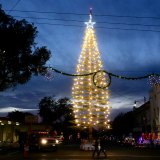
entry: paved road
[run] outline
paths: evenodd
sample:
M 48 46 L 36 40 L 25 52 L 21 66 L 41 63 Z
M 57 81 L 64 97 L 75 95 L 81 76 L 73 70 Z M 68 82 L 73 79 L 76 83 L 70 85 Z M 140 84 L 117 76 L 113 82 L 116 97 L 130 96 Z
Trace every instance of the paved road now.
M 29 152 L 28 157 L 25 159 L 28 160 L 89 160 L 93 159 L 92 156 L 92 151 L 84 151 L 80 150 L 78 145 L 63 145 L 59 147 L 58 151 L 49 152 L 47 151 L 33 152 Z M 160 160 L 160 149 L 152 149 L 140 148 L 120 147 L 110 147 L 107 151 L 108 158 L 106 159 L 113 160 L 156 160 Z M 23 153 L 16 150 L 9 151 L 7 152 L 9 153 L 1 152 L 0 156 L 0 160 L 24 160 Z M 105 159 L 102 154 L 100 158 L 93 158 L 96 160 L 101 160 Z

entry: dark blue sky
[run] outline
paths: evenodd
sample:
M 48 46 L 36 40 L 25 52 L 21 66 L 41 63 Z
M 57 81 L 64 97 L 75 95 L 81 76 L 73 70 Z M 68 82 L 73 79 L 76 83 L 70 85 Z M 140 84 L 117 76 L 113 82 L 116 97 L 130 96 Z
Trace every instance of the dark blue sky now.
M 44 0 L 0 0 L 3 9 L 15 18 L 20 19 L 27 16 L 26 20 L 34 23 L 38 31 L 38 37 L 36 38 L 37 46 L 46 46 L 52 53 L 52 57 L 48 63 L 50 66 L 68 73 L 74 73 L 78 58 L 81 52 L 81 48 L 83 40 L 85 27 L 84 22 L 88 20 L 89 7 L 93 7 L 93 19 L 96 23 L 95 28 L 98 46 L 100 51 L 105 70 L 113 73 L 119 75 L 135 77 L 136 76 L 142 76 L 152 72 L 160 73 L 160 58 L 159 54 L 160 48 L 160 0 Z M 44 96 L 69 97 L 71 96 L 72 77 L 61 76 L 55 73 L 53 80 L 48 81 L 43 77 L 34 77 L 26 84 L 22 86 L 17 86 L 14 90 L 10 90 L 0 93 L 0 108 L 12 107 L 38 109 L 38 103 Z M 110 104 L 112 107 L 111 114 L 111 118 L 115 116 L 118 112 L 132 109 L 135 100 L 140 100 L 142 104 L 144 95 L 148 99 L 149 95 L 149 91 L 151 88 L 148 79 L 133 81 L 112 78 L 112 82 L 110 88 Z M 35 12 L 21 12 L 23 11 L 37 11 Z M 72 14 L 61 14 L 63 13 L 74 13 Z M 54 19 L 63 19 L 63 21 Z

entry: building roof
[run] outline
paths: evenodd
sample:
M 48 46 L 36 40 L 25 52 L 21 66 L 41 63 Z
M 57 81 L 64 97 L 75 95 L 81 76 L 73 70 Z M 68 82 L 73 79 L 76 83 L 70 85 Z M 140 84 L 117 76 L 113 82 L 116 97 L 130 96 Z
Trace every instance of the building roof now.
M 149 110 L 150 108 L 150 101 L 148 101 L 139 107 L 138 108 L 134 107 L 133 110 L 135 113 L 140 113 L 146 111 L 144 110 Z

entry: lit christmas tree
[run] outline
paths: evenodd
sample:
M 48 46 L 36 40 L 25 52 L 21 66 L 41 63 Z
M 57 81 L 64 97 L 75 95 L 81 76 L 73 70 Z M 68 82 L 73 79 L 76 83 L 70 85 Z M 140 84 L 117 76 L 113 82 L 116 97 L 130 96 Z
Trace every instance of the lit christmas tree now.
M 94 83 L 93 84 L 93 73 L 92 75 L 75 77 L 74 80 L 72 90 L 72 96 L 73 110 L 75 117 L 75 121 L 78 127 L 89 128 L 90 133 L 91 135 L 92 129 L 93 127 L 104 128 L 109 128 L 109 121 L 108 116 L 110 112 L 109 111 L 110 107 L 109 106 L 109 93 L 108 88 L 109 87 L 105 88 L 103 86 L 106 86 L 108 80 L 105 73 L 99 70 L 103 69 L 102 61 L 101 60 L 100 55 L 96 41 L 95 33 L 93 25 L 96 23 L 92 21 L 92 15 L 90 11 L 90 17 L 89 22 L 85 22 L 86 26 L 85 34 L 80 57 L 77 65 L 76 74 L 80 75 L 99 71 L 98 73 L 94 76 L 94 82 L 99 85 L 97 86 L 102 86 L 102 87 L 96 87 Z

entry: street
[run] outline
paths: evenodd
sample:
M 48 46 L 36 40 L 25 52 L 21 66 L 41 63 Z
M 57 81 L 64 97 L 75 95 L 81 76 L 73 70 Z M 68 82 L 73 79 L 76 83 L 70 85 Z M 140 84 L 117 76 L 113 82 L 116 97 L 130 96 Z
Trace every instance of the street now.
M 60 145 L 57 151 L 33 151 L 28 152 L 27 158 L 26 156 L 25 159 L 23 153 L 17 150 L 11 151 L 6 152 L 8 151 L 2 152 L 1 150 L 0 159 L 3 160 L 24 160 L 22 159 L 31 160 L 79 160 L 84 159 L 89 160 L 93 159 L 97 160 L 99 159 L 101 160 L 106 159 L 102 154 L 98 159 L 97 157 L 93 158 L 92 157 L 92 152 L 94 151 L 87 151 L 81 150 L 79 149 L 79 145 L 67 144 L 69 145 Z M 141 160 L 156 160 L 160 159 L 160 149 L 141 148 L 137 148 L 120 146 L 111 146 L 107 151 L 107 159 L 111 160 L 134 160 L 132 159 Z

